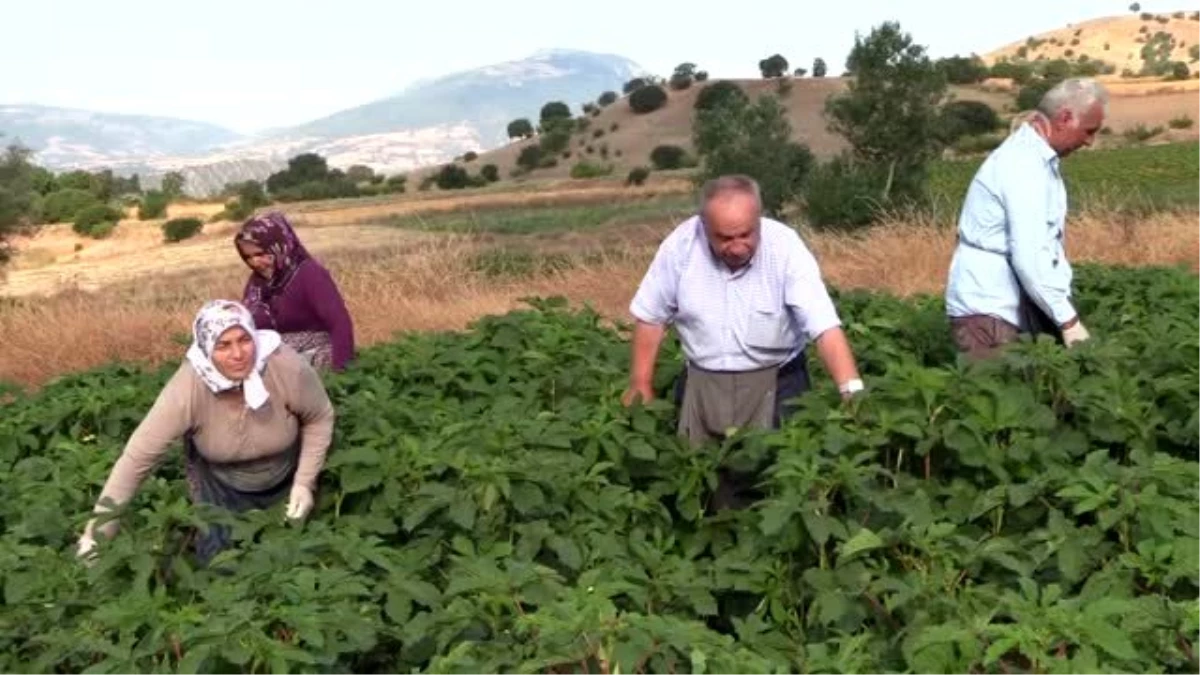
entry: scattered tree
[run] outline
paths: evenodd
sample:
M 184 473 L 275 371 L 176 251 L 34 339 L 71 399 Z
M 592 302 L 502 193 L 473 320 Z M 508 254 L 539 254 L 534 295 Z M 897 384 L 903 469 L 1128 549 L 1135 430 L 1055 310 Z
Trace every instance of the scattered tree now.
M 545 126 L 555 120 L 570 119 L 572 116 L 569 106 L 565 103 L 561 101 L 552 101 L 545 104 L 541 109 L 539 119 L 542 125 Z
M 697 96 L 694 105 L 694 110 L 708 110 L 723 104 L 728 101 L 740 101 L 744 103 L 749 100 L 744 91 L 733 81 L 725 80 L 720 80 L 704 87 Z
M 143 196 L 138 209 L 138 216 L 140 220 L 148 220 L 160 218 L 166 214 L 167 208 L 170 202 L 170 198 L 160 190 L 150 190 Z
M 646 180 L 649 176 L 650 172 L 647 168 L 639 166 L 631 169 L 627 176 L 626 185 L 630 185 L 639 186 L 643 185 Z
M 630 107 L 635 113 L 644 114 L 652 112 L 662 107 L 667 103 L 668 97 L 666 92 L 660 85 L 650 85 L 635 90 L 629 97 L 629 103 Z
M 520 152 L 516 161 L 517 165 L 521 168 L 530 171 L 536 169 L 541 163 L 543 151 L 539 145 L 529 145 Z
M 170 198 L 174 199 L 182 196 L 186 180 L 184 176 L 181 172 L 173 171 L 167 173 L 162 177 L 160 189 Z
M 606 91 L 601 94 L 597 100 L 598 106 L 605 107 L 610 105 L 616 101 L 618 97 L 617 93 L 613 91 Z
M 532 137 L 534 134 L 534 129 L 532 124 L 528 118 L 520 118 L 512 121 L 508 124 L 507 129 L 508 138 L 518 138 L 520 139 Z
M 121 217 L 121 212 L 105 204 L 97 203 L 82 210 L 74 216 L 72 229 L 78 234 L 98 239 L 105 238 L 110 234 Z
M 42 203 L 42 218 L 44 222 L 49 223 L 69 222 L 74 220 L 81 211 L 99 203 L 93 194 L 86 190 L 75 188 L 62 188 L 46 196 Z
M 775 94 L 763 94 L 753 104 L 742 98 L 732 97 L 709 109 L 696 111 L 693 129 L 693 144 L 703 165 L 696 181 L 703 181 L 720 175 L 737 173 L 751 176 L 759 182 L 764 213 L 774 217 L 780 216 L 784 207 L 802 194 L 804 182 L 813 162 L 813 156 L 807 147 L 793 141 L 786 111 Z
M 938 134 L 940 106 L 946 95 L 946 83 L 942 74 L 930 59 L 923 46 L 915 44 L 896 22 L 885 22 L 873 30 L 865 39 L 857 36 L 847 62 L 847 71 L 854 76 L 847 85 L 848 91 L 830 98 L 825 104 L 831 130 L 843 136 L 852 145 L 854 161 L 885 168 L 880 174 L 885 178 L 877 194 L 884 204 L 894 197 L 916 200 L 924 196 L 927 164 L 941 152 Z
M 477 152 L 473 151 L 467 151 L 463 156 L 463 161 L 468 163 L 472 162 L 478 158 Z
M 826 76 L 827 72 L 827 65 L 823 58 L 818 57 L 814 59 L 812 73 L 813 78 L 822 78 Z
M 622 89 L 624 94 L 631 94 L 635 91 L 648 85 L 646 78 L 638 77 L 630 80 L 624 84 Z
M 435 183 L 439 189 L 445 190 L 462 189 L 471 186 L 471 179 L 465 168 L 453 163 L 449 163 L 442 166 L 435 176 Z
M 793 76 L 798 78 L 803 77 L 808 74 L 808 69 L 802 67 L 798 67 L 793 72 Z
M 788 60 L 778 53 L 759 61 L 759 67 L 761 74 L 764 79 L 783 77 L 788 71 Z
M 372 181 L 375 175 L 374 171 L 371 167 L 364 165 L 351 165 L 346 171 L 346 177 L 350 180 L 356 183 L 363 183 Z
M 485 181 L 491 183 L 499 181 L 499 173 L 497 165 L 489 163 L 480 168 L 480 174 Z
M 696 82 L 704 82 L 709 79 L 709 75 L 707 71 L 701 70 L 696 72 L 694 77 Z
M 29 160 L 32 153 L 30 149 L 11 143 L 0 158 L 0 264 L 6 263 L 10 256 L 10 237 L 33 225 L 36 220 L 36 211 L 38 202 L 41 198 L 37 189 L 37 178 L 40 174 Z

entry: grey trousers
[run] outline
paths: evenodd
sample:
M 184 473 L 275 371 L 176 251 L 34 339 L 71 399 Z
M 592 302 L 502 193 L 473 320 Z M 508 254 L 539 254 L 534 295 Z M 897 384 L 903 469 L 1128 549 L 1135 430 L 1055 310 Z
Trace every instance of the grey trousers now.
M 793 399 L 811 389 L 806 353 L 802 352 L 783 366 L 736 372 L 707 371 L 688 364 L 676 385 L 675 394 L 679 417 L 677 431 L 695 448 L 712 441 L 721 442 L 730 428 L 777 428 L 784 417 L 794 410 L 797 404 Z M 758 498 L 754 486 L 758 477 L 721 469 L 718 476 L 718 486 L 711 503 L 714 509 L 745 508 Z

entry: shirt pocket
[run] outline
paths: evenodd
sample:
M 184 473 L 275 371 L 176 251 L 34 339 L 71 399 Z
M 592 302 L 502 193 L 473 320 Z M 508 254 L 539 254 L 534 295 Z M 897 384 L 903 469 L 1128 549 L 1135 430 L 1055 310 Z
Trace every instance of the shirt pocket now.
M 792 328 L 789 314 L 785 309 L 769 308 L 757 308 L 750 311 L 747 321 L 745 336 L 746 344 L 752 347 L 768 351 L 788 351 L 797 345 L 797 336 Z

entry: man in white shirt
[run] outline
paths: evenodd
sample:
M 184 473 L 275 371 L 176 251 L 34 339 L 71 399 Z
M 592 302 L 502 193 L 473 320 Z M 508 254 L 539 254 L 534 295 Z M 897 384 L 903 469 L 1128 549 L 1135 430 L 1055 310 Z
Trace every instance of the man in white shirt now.
M 1047 333 L 1068 346 L 1090 337 L 1071 301 L 1072 270 L 1064 249 L 1067 196 L 1060 169 L 1060 159 L 1091 143 L 1104 122 L 1107 94 L 1101 84 L 1092 79 L 1069 79 L 1058 84 L 1046 93 L 1035 111 L 984 161 L 968 189 L 958 224 L 959 241 L 950 268 L 945 297 L 955 343 L 960 351 L 972 358 L 987 357 L 1022 333 Z
M 810 388 L 804 350 L 810 340 L 845 398 L 862 389 L 853 355 L 815 259 L 793 228 L 762 215 L 758 184 L 748 176 L 732 175 L 712 180 L 703 187 L 700 213 L 684 221 L 664 239 L 629 308 L 636 321 L 629 388 L 622 399 L 627 406 L 639 397 L 646 402 L 653 397 L 652 381 L 657 355 L 668 324 L 675 324 L 687 362 L 681 387 L 678 432 L 695 445 L 723 438 L 728 427 L 775 428 L 788 410 L 784 403 Z M 734 505 L 736 487 L 725 477 L 717 496 L 718 507 Z

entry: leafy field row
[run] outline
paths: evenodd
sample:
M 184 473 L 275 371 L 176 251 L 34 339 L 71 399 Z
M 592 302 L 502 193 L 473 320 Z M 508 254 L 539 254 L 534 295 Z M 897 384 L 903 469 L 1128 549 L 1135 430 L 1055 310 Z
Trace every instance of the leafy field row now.
M 507 672 L 1195 672 L 1198 613 L 1198 289 L 1196 276 L 1174 270 L 1118 270 L 1081 266 L 1079 303 L 1097 340 L 1069 353 L 1046 344 L 1022 344 L 1002 360 L 970 367 L 955 363 L 939 298 L 900 299 L 857 292 L 837 294 L 869 391 L 857 403 L 844 407 L 814 360 L 816 391 L 782 431 L 746 434 L 713 452 L 692 452 L 674 438 L 669 402 L 625 411 L 617 401 L 626 379 L 628 344 L 594 314 L 553 300 L 533 300 L 531 309 L 481 319 L 467 333 L 413 335 L 365 351 L 353 370 L 327 378 L 340 420 L 314 517 L 302 527 L 284 526 L 280 510 L 237 517 L 196 510 L 187 501 L 178 452 L 147 482 L 100 561 L 89 570 L 73 560 L 74 541 L 119 449 L 169 374 L 115 366 L 63 379 L 0 410 L 0 670 L 31 672 Z M 720 463 L 763 467 L 765 499 L 752 510 L 711 514 L 704 507 Z M 238 545 L 207 569 L 193 569 L 186 548 L 191 526 L 218 519 L 234 523 Z M 665 395 L 680 366 L 673 345 L 655 383 Z
M 1092 206 L 1125 209 L 1149 210 L 1167 208 L 1196 207 L 1198 199 L 1197 185 L 1200 181 L 1200 145 L 1194 142 L 1178 142 L 1166 144 L 1124 147 L 1098 150 L 1082 150 L 1063 160 L 1062 168 L 1073 208 Z M 936 203 L 958 206 L 983 158 L 966 161 L 942 161 L 931 164 L 930 192 Z

